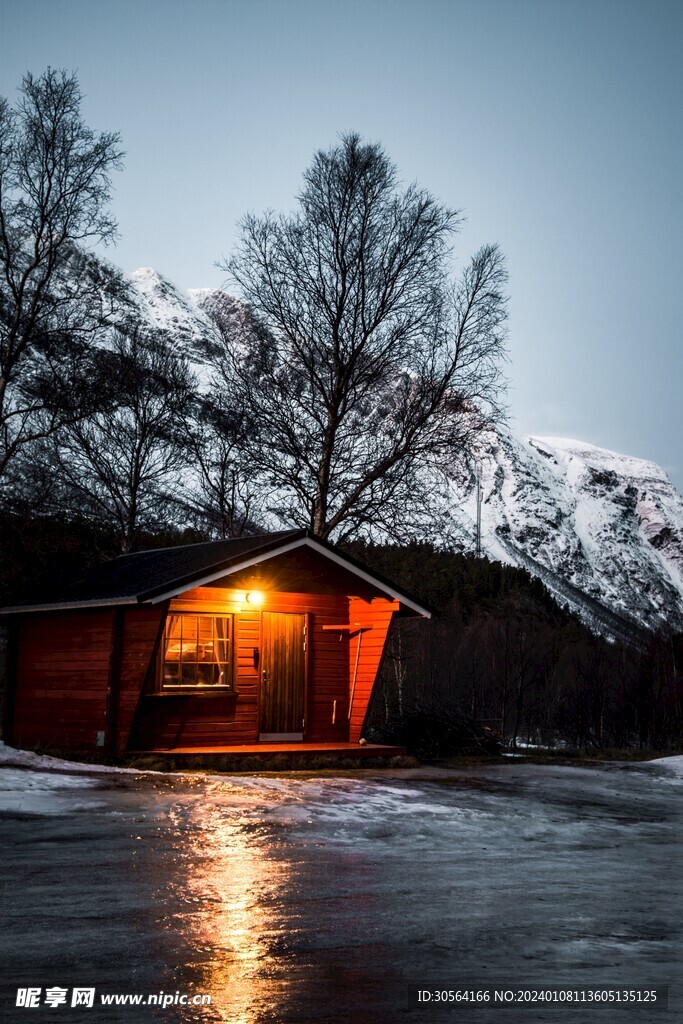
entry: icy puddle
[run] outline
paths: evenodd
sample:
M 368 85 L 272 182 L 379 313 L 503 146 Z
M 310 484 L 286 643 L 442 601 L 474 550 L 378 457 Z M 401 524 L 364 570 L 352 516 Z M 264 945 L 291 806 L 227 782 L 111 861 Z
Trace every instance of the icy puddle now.
M 176 777 L 129 773 L 67 774 L 16 767 L 0 768 L 3 1003 L 0 1020 L 29 1020 L 25 1008 L 15 1006 L 17 987 L 51 988 L 96 987 L 95 1007 L 37 1006 L 30 1017 L 60 1021 L 260 1024 L 264 1022 L 482 1022 L 643 1022 L 681 1019 L 681 802 L 683 779 L 674 760 L 586 769 L 518 764 L 468 771 L 357 772 L 348 776 Z M 448 1009 L 417 1002 L 417 990 L 564 987 L 649 989 L 669 985 L 669 1012 L 647 1005 L 537 1008 L 455 1005 Z M 211 995 L 211 1007 L 101 1006 L 100 994 Z

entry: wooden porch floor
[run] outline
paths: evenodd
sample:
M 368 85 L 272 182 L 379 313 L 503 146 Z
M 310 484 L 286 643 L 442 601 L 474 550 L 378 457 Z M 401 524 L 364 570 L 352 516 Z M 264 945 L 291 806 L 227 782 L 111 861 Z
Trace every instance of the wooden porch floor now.
M 306 757 L 330 755 L 353 758 L 402 756 L 406 753 L 404 747 L 375 744 L 362 745 L 342 742 L 316 743 L 297 742 L 265 743 L 238 745 L 182 746 L 171 748 L 157 748 L 134 752 L 142 754 L 152 754 L 158 756 L 201 756 L 224 755 L 266 757 L 274 757 L 285 755 L 296 757 Z

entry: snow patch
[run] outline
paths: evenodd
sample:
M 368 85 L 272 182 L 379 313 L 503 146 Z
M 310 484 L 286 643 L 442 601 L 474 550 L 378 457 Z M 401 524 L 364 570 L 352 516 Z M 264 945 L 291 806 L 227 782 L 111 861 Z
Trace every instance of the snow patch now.
M 683 782 L 683 755 L 674 755 L 656 759 L 645 763 L 664 768 L 671 773 L 673 777 L 673 781 Z
M 0 741 L 0 768 L 34 769 L 47 772 L 64 773 L 71 775 L 76 775 L 84 773 L 108 774 L 115 773 L 124 773 L 136 775 L 142 774 L 141 770 L 135 769 L 71 761 L 11 747 Z
M 55 815 L 63 814 L 78 810 L 87 810 L 99 806 L 99 801 L 84 800 L 80 795 L 76 796 L 76 791 L 91 789 L 99 785 L 97 780 L 75 775 L 65 775 L 15 768 L 5 767 L 0 772 L 0 813 L 10 814 Z

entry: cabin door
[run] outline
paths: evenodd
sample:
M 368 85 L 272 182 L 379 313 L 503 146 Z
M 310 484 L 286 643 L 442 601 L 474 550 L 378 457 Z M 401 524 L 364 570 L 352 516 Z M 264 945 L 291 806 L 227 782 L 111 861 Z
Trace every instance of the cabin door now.
M 262 640 L 260 706 L 260 741 L 303 740 L 305 711 L 307 616 L 302 614 L 263 612 L 262 617 Z

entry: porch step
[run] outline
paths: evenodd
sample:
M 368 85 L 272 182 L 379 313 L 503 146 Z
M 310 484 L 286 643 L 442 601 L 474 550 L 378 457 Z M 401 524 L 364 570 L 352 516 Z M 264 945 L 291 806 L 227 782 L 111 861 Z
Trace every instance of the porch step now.
M 156 748 L 130 752 L 140 755 L 166 756 L 181 759 L 223 755 L 242 758 L 279 758 L 283 756 L 293 759 L 305 759 L 321 756 L 329 756 L 342 759 L 389 758 L 406 755 L 405 747 L 379 744 L 325 743 L 283 742 L 236 745 L 182 746 L 171 748 Z
M 284 761 L 289 764 L 303 766 L 318 759 L 330 760 L 332 768 L 335 762 L 374 760 L 387 763 L 391 758 L 404 757 L 405 746 L 390 746 L 384 743 L 312 743 L 292 742 L 287 743 L 248 743 L 206 746 L 178 746 L 141 751 L 130 751 L 131 755 L 144 757 L 149 756 L 166 759 L 173 762 L 174 767 L 211 767 L 205 762 L 215 760 L 214 765 L 217 770 L 230 770 L 234 767 L 247 768 L 250 763 L 257 764 L 261 770 L 267 770 L 267 762 L 272 761 L 273 768 L 282 766 Z

